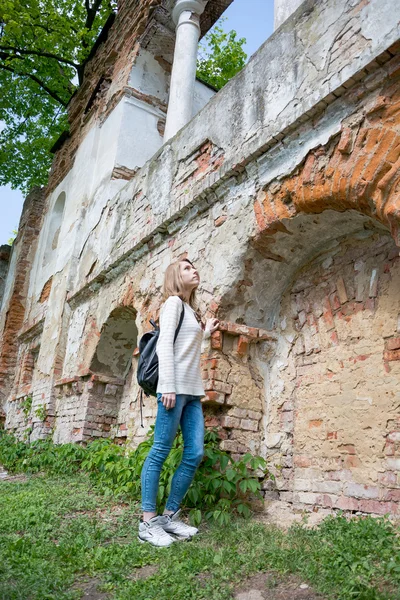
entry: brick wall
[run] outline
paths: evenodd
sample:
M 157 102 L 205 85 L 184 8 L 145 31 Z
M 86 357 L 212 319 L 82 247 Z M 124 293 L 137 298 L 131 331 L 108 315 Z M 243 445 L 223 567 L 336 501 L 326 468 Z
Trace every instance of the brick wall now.
M 0 248 L 0 308 L 1 306 L 5 288 L 5 282 L 8 270 L 10 258 L 11 250 L 11 246 L 7 245 L 2 245 Z
M 10 273 L 13 277 L 8 297 L 4 298 L 0 326 L 1 335 L 0 340 L 0 398 L 5 397 L 13 385 L 13 378 L 15 370 L 18 351 L 18 334 L 24 322 L 26 302 L 30 275 L 33 262 L 45 204 L 43 189 L 34 188 L 25 201 L 17 235 L 13 249 L 13 273 Z
M 277 466 L 278 484 L 282 498 L 296 503 L 378 513 L 397 512 L 398 507 L 392 502 L 399 499 L 399 423 L 396 415 L 399 398 L 396 382 L 400 374 L 400 364 L 397 349 L 399 345 L 400 292 L 400 265 L 399 252 L 390 236 L 369 231 L 363 232 L 362 239 L 345 240 L 330 251 L 322 252 L 320 257 L 300 271 L 282 302 L 279 322 L 285 324 L 281 334 L 292 341 L 285 368 L 278 374 L 283 383 L 283 391 L 270 405 L 271 433 L 286 434 L 286 443 L 281 439 L 281 452 L 271 451 L 272 463 Z

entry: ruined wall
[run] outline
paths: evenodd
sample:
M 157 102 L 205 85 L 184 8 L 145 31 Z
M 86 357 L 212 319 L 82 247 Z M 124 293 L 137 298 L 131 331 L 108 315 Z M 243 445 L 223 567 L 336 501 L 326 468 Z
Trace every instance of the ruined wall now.
M 400 267 L 399 250 L 389 235 L 366 229 L 350 238 L 340 239 L 297 273 L 291 288 L 283 297 L 279 317 L 281 334 L 287 341 L 287 348 L 271 362 L 269 401 L 270 436 L 274 446 L 268 451 L 275 466 L 282 498 L 295 502 L 386 514 L 396 509 L 389 502 L 399 500 L 397 472 L 399 427 L 398 417 L 399 395 L 397 388 L 400 365 L 398 361 L 400 296 Z M 275 365 L 280 360 L 279 371 Z
M 38 251 L 30 286 L 30 307 L 20 337 L 20 352 L 30 351 L 32 408 L 27 417 L 18 395 L 10 395 L 6 426 L 19 434 L 31 422 L 30 440 L 52 433 L 56 441 L 85 441 L 101 435 L 137 444 L 154 421 L 155 400 L 146 398 L 141 427 L 133 345 L 160 311 L 163 272 L 170 262 L 188 253 L 202 275 L 198 304 L 204 316 L 218 316 L 223 323 L 203 357 L 203 374 L 208 392 L 204 402 L 207 425 L 218 427 L 222 446 L 237 456 L 249 449 L 265 455 L 276 472 L 279 496 L 303 506 L 330 505 L 375 512 L 398 511 L 398 426 L 396 413 L 398 353 L 398 198 L 400 49 L 396 24 L 400 16 L 400 6 L 394 1 L 337 0 L 308 2 L 267 41 L 242 72 L 127 182 L 103 186 L 100 192 L 64 214 L 51 268 L 42 269 L 44 248 Z M 126 316 L 132 328 L 131 346 L 123 352 L 117 334 Z M 388 395 L 382 400 L 369 373 L 374 369 Z M 68 187 L 68 175 L 65 181 L 66 206 L 78 187 Z M 349 441 L 350 428 L 342 415 L 352 414 L 353 441 Z M 59 186 L 51 196 L 52 208 L 63 191 Z M 39 420 L 37 409 L 45 403 L 46 419 Z M 365 419 L 355 420 L 363 405 Z M 102 365 L 120 373 L 114 378 Z M 109 345 L 111 354 L 104 358 L 104 346 Z
M 0 404 L 4 403 L 13 386 L 19 346 L 18 335 L 24 322 L 28 288 L 31 269 L 37 246 L 37 241 L 43 216 L 45 202 L 43 190 L 35 187 L 25 200 L 17 236 L 13 244 L 13 248 L 3 300 L 0 318 L 0 329 L 2 333 L 0 343 Z
M 11 246 L 7 245 L 2 245 L 0 248 L 0 308 L 2 303 L 5 287 L 5 283 L 9 266 L 10 257 L 11 251 Z

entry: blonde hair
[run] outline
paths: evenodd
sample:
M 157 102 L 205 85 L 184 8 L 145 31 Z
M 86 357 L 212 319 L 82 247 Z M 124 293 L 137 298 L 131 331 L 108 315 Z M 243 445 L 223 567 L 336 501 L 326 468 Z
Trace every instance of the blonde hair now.
M 185 302 L 184 293 L 183 295 L 184 286 L 180 270 L 180 262 L 187 262 L 193 266 L 189 259 L 181 259 L 169 265 L 165 271 L 163 289 L 163 299 L 166 300 L 171 296 L 179 296 Z M 196 289 L 193 289 L 190 296 L 188 303 L 195 312 L 200 322 L 201 322 L 201 317 L 198 311 L 196 299 Z

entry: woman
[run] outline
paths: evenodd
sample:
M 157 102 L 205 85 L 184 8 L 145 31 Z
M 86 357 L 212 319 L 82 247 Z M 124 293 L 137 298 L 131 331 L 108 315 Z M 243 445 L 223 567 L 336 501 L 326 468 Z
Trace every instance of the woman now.
M 201 402 L 201 398 L 205 395 L 201 376 L 200 359 L 202 340 L 208 338 L 219 326 L 218 319 L 208 319 L 204 331 L 201 321 L 195 309 L 195 292 L 199 285 L 200 279 L 198 272 L 188 258 L 171 264 L 166 270 L 164 282 L 164 297 L 165 301 L 160 314 L 160 334 L 157 346 L 157 352 L 159 363 L 159 379 L 157 389 L 158 410 L 155 427 L 154 443 L 145 461 L 141 475 L 143 516 L 139 525 L 139 540 L 148 542 L 156 546 L 168 546 L 177 539 L 188 539 L 199 531 L 179 520 L 179 506 L 191 483 L 203 456 L 204 434 L 204 423 Z M 181 426 L 184 442 L 184 447 L 182 460 L 173 477 L 170 492 L 163 515 L 156 515 L 156 502 L 161 468 L 171 449 L 179 425 Z M 184 317 L 175 344 L 174 336 L 181 317 L 182 307 L 184 311 Z

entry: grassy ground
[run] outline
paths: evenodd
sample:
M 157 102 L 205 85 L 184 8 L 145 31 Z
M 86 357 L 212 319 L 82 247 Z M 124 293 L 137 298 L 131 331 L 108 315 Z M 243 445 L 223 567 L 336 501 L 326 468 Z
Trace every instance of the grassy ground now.
M 248 577 L 264 571 L 298 575 L 301 581 L 309 583 L 326 598 L 345 600 L 400 600 L 400 545 L 398 531 L 386 520 L 369 518 L 347 521 L 342 517 L 330 518 L 314 531 L 295 526 L 286 534 L 275 528 L 252 521 L 236 521 L 228 527 L 200 526 L 201 534 L 190 542 L 177 543 L 167 549 L 159 549 L 136 541 L 138 505 L 107 500 L 94 491 L 86 476 L 80 475 L 65 479 L 36 476 L 23 481 L 0 482 L 0 600 L 73 600 L 84 598 L 122 600 L 222 600 L 235 597 L 235 590 L 244 585 Z

